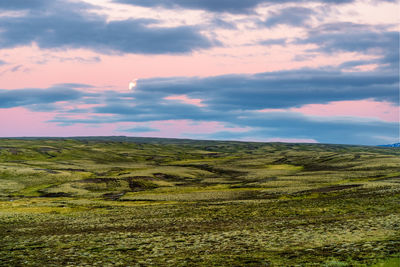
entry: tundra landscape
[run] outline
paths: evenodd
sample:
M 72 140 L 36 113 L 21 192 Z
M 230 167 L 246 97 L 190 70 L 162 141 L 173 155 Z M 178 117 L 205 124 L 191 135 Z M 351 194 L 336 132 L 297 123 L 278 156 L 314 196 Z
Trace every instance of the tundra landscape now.
M 311 266 L 334 267 L 351 266 L 400 267 L 400 81 L 399 0 L 0 0 L 0 267 L 141 266 L 203 267 L 216 266 Z
M 109 137 L 83 138 L 0 138 L 0 266 L 280 266 L 400 266 L 400 152 L 399 148 L 364 146 L 183 140 L 173 139 Z

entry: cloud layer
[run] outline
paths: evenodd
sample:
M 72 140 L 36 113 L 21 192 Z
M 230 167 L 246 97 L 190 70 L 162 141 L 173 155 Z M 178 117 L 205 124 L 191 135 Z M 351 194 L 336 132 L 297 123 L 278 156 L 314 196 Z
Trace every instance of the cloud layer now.
M 0 108 L 10 108 L 24 106 L 37 106 L 51 104 L 62 101 L 72 101 L 81 99 L 85 94 L 78 90 L 72 88 L 68 86 L 57 86 L 46 89 L 28 89 L 6 90 L 0 90 Z
M 313 139 L 319 142 L 330 143 L 338 142 L 342 143 L 375 144 L 383 137 L 395 140 L 399 127 L 397 123 L 380 121 L 374 118 L 336 117 L 327 117 L 309 116 L 289 109 L 312 103 L 326 103 L 331 101 L 373 99 L 377 101 L 386 101 L 398 106 L 398 79 L 395 75 L 384 72 L 367 73 L 345 73 L 337 71 L 308 70 L 284 71 L 272 73 L 262 73 L 251 75 L 228 75 L 204 78 L 171 78 L 139 80 L 135 92 L 117 92 L 109 91 L 97 94 L 82 94 L 70 88 L 64 88 L 65 95 L 54 89 L 41 90 L 35 89 L 4 92 L 2 107 L 25 106 L 32 109 L 38 109 L 37 105 L 28 106 L 37 102 L 45 104 L 52 103 L 55 110 L 63 110 L 62 106 L 55 104 L 60 101 L 78 102 L 95 105 L 85 109 L 66 109 L 52 121 L 66 125 L 77 124 L 96 124 L 128 122 L 133 123 L 146 123 L 160 121 L 186 120 L 206 122 L 220 122 L 227 126 L 249 129 L 241 132 L 222 132 L 206 135 L 196 136 L 200 138 L 244 138 L 248 137 L 264 139 L 277 137 L 284 138 Z M 136 126 L 123 131 L 140 133 L 158 130 L 145 126 Z M 169 100 L 168 96 L 179 95 L 183 93 L 188 101 L 180 102 Z M 190 103 L 190 99 L 202 100 L 200 106 Z M 271 112 L 259 112 L 265 109 L 271 109 Z M 81 118 L 75 114 L 87 114 Z
M 139 6 L 150 7 L 160 7 L 172 9 L 174 8 L 197 9 L 214 12 L 242 13 L 247 13 L 251 11 L 256 7 L 262 4 L 279 4 L 292 3 L 313 2 L 317 2 L 329 4 L 340 4 L 351 3 L 355 0 L 314 0 L 310 1 L 304 0 L 248 0 L 245 1 L 241 0 L 217 0 L 219 1 L 211 0 L 116 0 L 113 2 Z
M 2 8 L 26 8 L 31 11 L 22 17 L 6 16 L 0 17 L 0 49 L 30 45 L 34 43 L 41 48 L 48 49 L 85 48 L 104 53 L 110 53 L 114 52 L 125 53 L 160 54 L 176 54 L 187 53 L 199 49 L 209 48 L 214 44 L 209 39 L 199 33 L 199 29 L 192 26 L 164 27 L 153 26 L 159 22 L 153 19 L 131 19 L 108 22 L 104 17 L 87 12 L 90 6 L 82 4 L 74 4 L 57 0 L 48 4 L 44 10 L 37 8 L 46 1 L 35 1 L 29 4 L 18 2 L 11 4 L 2 4 Z

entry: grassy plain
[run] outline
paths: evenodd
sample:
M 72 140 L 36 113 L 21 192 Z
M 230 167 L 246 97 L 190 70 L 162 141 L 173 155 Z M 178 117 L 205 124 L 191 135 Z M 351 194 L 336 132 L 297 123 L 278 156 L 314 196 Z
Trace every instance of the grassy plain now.
M 258 143 L 112 137 L 105 138 L 47 139 L 0 139 L 0 266 L 9 266 L 263 266 L 398 266 L 400 251 L 400 150 L 395 148 L 308 144 Z

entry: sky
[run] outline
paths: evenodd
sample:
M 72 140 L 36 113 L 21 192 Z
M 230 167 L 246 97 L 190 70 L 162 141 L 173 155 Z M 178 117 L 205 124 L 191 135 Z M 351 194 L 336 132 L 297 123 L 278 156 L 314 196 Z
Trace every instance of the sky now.
M 201 139 L 377 145 L 399 142 L 399 33 L 400 1 L 394 0 L 127 0 L 0 0 L 0 137 L 43 136 L 108 136 L 113 135 Z M 137 85 L 130 89 L 130 82 Z

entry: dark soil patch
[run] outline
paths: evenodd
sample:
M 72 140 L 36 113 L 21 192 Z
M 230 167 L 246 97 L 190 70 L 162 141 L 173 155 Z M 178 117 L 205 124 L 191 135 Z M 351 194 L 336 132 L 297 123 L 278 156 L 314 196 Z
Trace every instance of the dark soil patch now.
M 155 188 L 158 186 L 148 181 L 151 180 L 155 180 L 151 177 L 145 176 L 137 176 L 133 177 L 128 177 L 123 180 L 126 180 L 127 181 L 132 192 L 133 191 L 142 191 L 142 190 Z
M 17 149 L 13 148 L 9 148 L 8 152 L 9 151 L 12 155 L 17 155 L 19 151 Z
M 35 169 L 33 170 L 46 171 L 46 172 L 51 174 L 55 174 L 59 173 L 59 172 L 49 169 L 43 169 L 37 168 L 39 169 Z
M 76 169 L 70 168 L 67 168 L 63 169 L 56 169 L 60 171 L 64 171 L 79 172 L 88 172 L 84 169 Z
M 398 177 L 391 177 L 379 179 L 375 180 L 377 181 L 386 181 L 400 183 L 400 176 Z
M 114 183 L 118 182 L 118 179 L 114 178 L 86 178 L 88 179 L 79 180 L 74 182 L 85 183 Z
M 159 179 L 168 180 L 173 181 L 180 180 L 178 176 L 168 174 L 160 173 L 154 173 L 153 176 Z
M 318 159 L 318 163 L 328 162 L 335 159 L 335 158 L 339 155 L 335 154 L 333 155 L 322 157 Z
M 327 193 L 329 192 L 342 190 L 346 189 L 353 188 L 361 186 L 361 184 L 354 184 L 350 185 L 339 185 L 324 187 L 308 190 L 302 191 L 298 193 Z
M 154 177 L 167 181 L 172 181 L 177 186 L 197 186 L 202 179 L 198 178 L 199 179 L 195 179 L 187 177 L 181 177 L 174 175 L 162 173 L 153 173 Z M 203 185 L 207 185 L 209 183 L 203 183 Z
M 356 166 L 357 165 L 349 165 L 343 166 L 331 165 L 316 163 L 306 163 L 308 164 L 303 164 L 304 168 L 304 170 L 309 171 L 333 171 L 342 170 Z
M 62 151 L 59 149 L 48 147 L 40 147 L 38 150 L 43 153 L 50 152 L 55 152 L 59 153 Z
M 188 167 L 195 168 L 211 172 L 220 176 L 229 177 L 236 177 L 240 176 L 245 175 L 248 173 L 246 172 L 228 169 L 217 168 L 213 166 L 206 164 L 187 164 L 185 165 L 178 165 L 176 166 L 183 167 Z
M 17 148 L 16 147 L 4 146 L 0 146 L 0 150 L 8 150 L 12 149 L 16 150 Z
M 288 159 L 285 157 L 278 159 L 273 162 L 273 164 L 281 164 L 288 163 Z
M 247 179 L 242 181 L 243 184 L 256 183 L 254 182 L 262 183 L 271 181 L 275 181 L 279 179 L 276 177 L 268 177 L 266 178 L 261 179 L 255 178 L 247 178 Z
M 102 195 L 105 200 L 117 200 L 126 194 L 124 193 L 126 192 L 120 192 L 116 193 L 107 193 Z
M 150 176 L 134 176 L 130 177 L 126 177 L 125 179 L 133 179 L 148 180 L 156 180 L 152 177 Z
M 155 202 L 158 200 L 150 199 L 123 199 L 118 201 L 125 202 Z
M 54 193 L 41 193 L 41 197 L 70 197 L 73 196 L 69 193 L 63 192 L 56 192 Z

